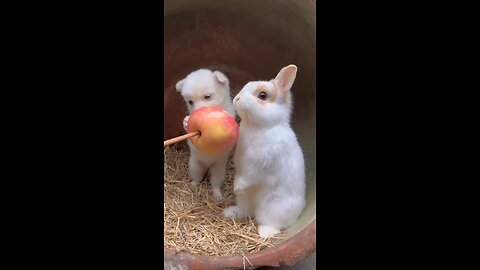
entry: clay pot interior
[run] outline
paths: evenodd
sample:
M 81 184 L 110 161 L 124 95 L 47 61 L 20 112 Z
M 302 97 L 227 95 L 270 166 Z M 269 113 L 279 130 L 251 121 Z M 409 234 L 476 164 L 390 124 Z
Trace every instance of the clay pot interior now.
M 226 74 L 230 81 L 232 97 L 250 80 L 268 80 L 274 78 L 281 68 L 294 63 L 298 68 L 297 77 L 292 89 L 294 105 L 292 120 L 292 126 L 297 135 L 305 157 L 307 177 L 307 206 L 298 222 L 287 231 L 287 239 L 292 238 L 316 221 L 316 196 L 315 192 L 316 182 L 315 149 L 316 113 L 316 56 L 315 1 L 257 0 L 166 0 L 164 4 L 164 132 L 164 140 L 184 134 L 182 119 L 187 113 L 187 108 L 179 93 L 175 91 L 175 84 L 193 70 L 200 68 L 220 70 Z

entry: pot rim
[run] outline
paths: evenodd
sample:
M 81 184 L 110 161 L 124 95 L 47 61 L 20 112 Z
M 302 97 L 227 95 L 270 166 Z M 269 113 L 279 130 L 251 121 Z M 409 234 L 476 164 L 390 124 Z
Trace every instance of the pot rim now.
M 291 266 L 310 255 L 316 251 L 316 217 L 306 228 L 289 238 L 270 248 L 266 248 L 260 251 L 246 254 L 248 261 L 241 255 L 227 256 L 217 256 L 197 255 L 182 251 L 178 253 L 171 249 L 164 247 L 164 255 L 166 261 L 177 261 L 182 264 L 188 264 L 192 270 L 207 270 L 233 268 L 242 268 L 244 265 L 249 266 L 248 260 L 254 267 L 268 266 L 277 267 L 283 265 Z

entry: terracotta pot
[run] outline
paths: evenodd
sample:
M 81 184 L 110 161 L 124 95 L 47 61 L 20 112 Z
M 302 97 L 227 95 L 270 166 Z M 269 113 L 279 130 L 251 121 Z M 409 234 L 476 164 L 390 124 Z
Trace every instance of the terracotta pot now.
M 264 266 L 292 265 L 314 252 L 316 244 L 316 184 L 315 149 L 316 71 L 316 40 L 315 15 L 316 1 L 300 0 L 204 0 L 165 0 L 164 5 L 164 80 L 164 140 L 183 134 L 182 120 L 187 113 L 187 108 L 179 93 L 175 91 L 175 84 L 193 70 L 200 68 L 220 69 L 229 79 L 233 97 L 250 80 L 268 80 L 274 78 L 280 69 L 290 63 L 298 66 L 297 77 L 292 89 L 294 104 L 292 126 L 296 133 L 304 153 L 307 171 L 307 205 L 298 222 L 286 231 L 286 239 L 275 246 L 246 256 L 255 267 Z M 188 269 L 243 269 L 244 258 L 240 256 L 226 257 L 200 256 L 183 253 L 176 254 L 172 250 L 164 249 L 166 263 L 173 265 L 182 265 Z

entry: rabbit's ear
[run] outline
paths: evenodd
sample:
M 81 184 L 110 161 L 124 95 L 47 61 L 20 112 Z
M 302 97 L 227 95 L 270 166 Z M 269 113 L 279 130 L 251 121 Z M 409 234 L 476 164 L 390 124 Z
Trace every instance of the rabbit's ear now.
M 215 78 L 219 83 L 224 84 L 228 83 L 228 77 L 227 79 L 226 75 L 219 71 L 214 71 L 213 74 Z
M 176 88 L 177 92 L 181 92 L 182 90 L 182 89 L 185 79 L 182 80 L 178 82 L 177 81 Z
M 298 68 L 294 65 L 290 65 L 281 69 L 274 80 L 279 91 L 284 92 L 286 92 L 290 90 L 293 84 L 296 77 L 297 69 Z

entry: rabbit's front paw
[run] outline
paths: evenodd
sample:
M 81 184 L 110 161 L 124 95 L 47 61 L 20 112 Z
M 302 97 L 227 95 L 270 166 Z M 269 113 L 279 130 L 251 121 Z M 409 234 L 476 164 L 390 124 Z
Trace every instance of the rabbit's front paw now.
M 234 188 L 233 190 L 235 194 L 244 194 L 246 191 L 250 186 L 246 180 L 242 177 L 237 177 L 234 181 Z
M 183 127 L 185 130 L 186 131 L 187 131 L 189 116 L 190 115 L 186 116 L 183 120 Z
M 235 194 L 240 195 L 245 194 L 247 189 L 248 189 L 248 186 L 246 185 L 234 185 L 234 189 L 233 190 Z

